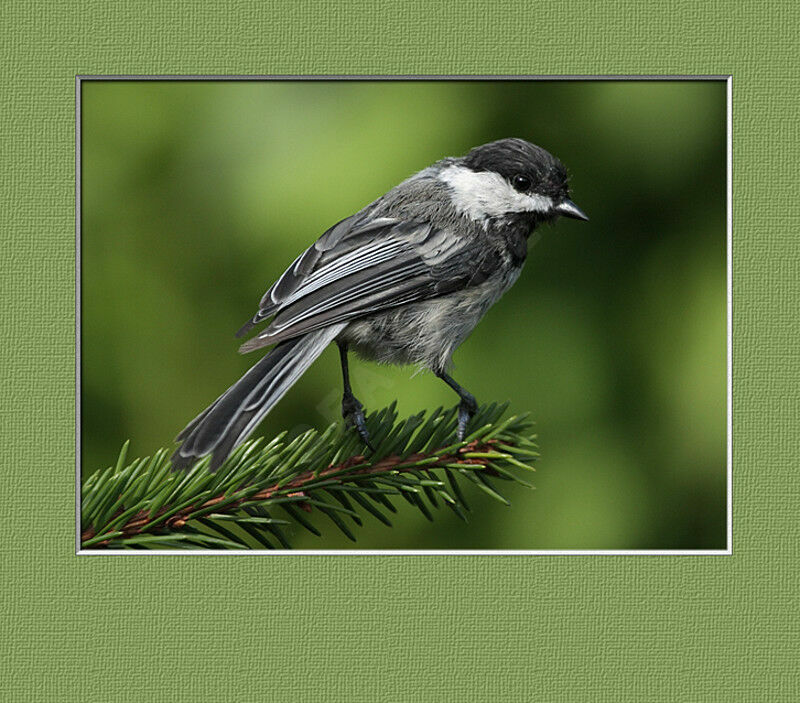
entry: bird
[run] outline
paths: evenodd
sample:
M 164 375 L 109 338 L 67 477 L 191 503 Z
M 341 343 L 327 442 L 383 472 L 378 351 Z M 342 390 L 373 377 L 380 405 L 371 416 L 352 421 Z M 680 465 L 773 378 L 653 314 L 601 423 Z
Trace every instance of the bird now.
M 452 355 L 487 311 L 516 282 L 527 256 L 529 237 L 538 226 L 561 217 L 589 220 L 582 210 L 571 200 L 566 168 L 545 149 L 515 136 L 479 145 L 460 157 L 445 157 L 409 177 L 359 211 L 333 225 L 299 255 L 262 297 L 257 311 L 235 334 L 241 338 L 269 320 L 269 324 L 239 347 L 242 353 L 274 347 L 178 434 L 175 441 L 181 444 L 171 457 L 173 470 L 187 469 L 201 458 L 211 454 L 208 470 L 215 471 L 248 436 L 330 343 L 338 345 L 343 379 L 342 416 L 371 449 L 362 405 L 351 389 L 348 359 L 351 351 L 366 360 L 397 365 L 414 364 L 433 373 L 459 396 L 457 434 L 460 441 L 478 405 L 474 396 L 449 375 Z

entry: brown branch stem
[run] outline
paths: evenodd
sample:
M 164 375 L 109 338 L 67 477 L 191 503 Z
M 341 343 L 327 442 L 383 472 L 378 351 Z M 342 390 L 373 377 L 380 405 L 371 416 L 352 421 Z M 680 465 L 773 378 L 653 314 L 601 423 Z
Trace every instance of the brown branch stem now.
M 276 483 L 248 497 L 228 503 L 220 509 L 224 513 L 233 512 L 245 504 L 260 501 L 267 501 L 277 495 L 304 496 L 303 489 L 307 484 L 332 476 L 340 483 L 345 483 L 355 478 L 380 474 L 392 471 L 406 472 L 420 469 L 419 462 L 437 456 L 437 461 L 426 464 L 421 468 L 428 469 L 441 468 L 449 464 L 481 466 L 489 472 L 488 459 L 465 457 L 466 453 L 484 453 L 493 450 L 497 440 L 490 439 L 484 442 L 473 441 L 453 453 L 438 456 L 438 452 L 417 453 L 404 457 L 393 455 L 384 458 L 374 464 L 347 471 L 348 467 L 355 467 L 365 462 L 366 458 L 361 455 L 354 456 L 341 463 L 330 466 L 318 473 L 310 470 L 303 472 L 285 484 Z M 117 531 L 123 533 L 116 538 L 124 538 L 146 532 L 152 522 L 172 509 L 168 504 L 160 508 L 152 517 L 146 509 L 136 514 Z M 219 495 L 200 504 L 194 504 L 182 509 L 164 521 L 163 527 L 179 531 L 186 523 L 189 516 L 198 510 L 214 506 L 226 500 L 226 495 Z M 83 543 L 97 534 L 92 526 L 80 535 Z M 89 547 L 93 549 L 106 547 L 110 540 L 104 540 Z M 310 504 L 298 501 L 300 507 L 309 512 L 313 509 Z M 121 507 L 118 516 L 125 509 Z

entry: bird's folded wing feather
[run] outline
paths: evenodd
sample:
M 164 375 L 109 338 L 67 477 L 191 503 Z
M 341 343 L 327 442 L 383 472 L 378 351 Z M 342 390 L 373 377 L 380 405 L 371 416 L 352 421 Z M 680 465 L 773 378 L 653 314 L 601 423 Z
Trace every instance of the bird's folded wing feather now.
M 241 346 L 243 352 L 269 345 L 333 324 L 358 318 L 380 310 L 411 302 L 439 296 L 484 281 L 497 266 L 496 255 L 486 251 L 478 261 L 464 240 L 424 222 L 410 222 L 383 217 L 355 223 L 354 216 L 335 225 L 297 259 L 263 297 L 258 312 L 239 332 L 240 336 L 268 317 L 275 316 L 270 325 L 261 333 Z

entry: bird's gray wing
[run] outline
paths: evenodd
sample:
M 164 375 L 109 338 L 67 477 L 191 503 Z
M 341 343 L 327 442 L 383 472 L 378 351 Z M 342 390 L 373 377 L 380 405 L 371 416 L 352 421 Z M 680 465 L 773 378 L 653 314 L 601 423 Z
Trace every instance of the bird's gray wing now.
M 297 259 L 263 297 L 259 311 L 239 332 L 243 334 L 267 317 L 275 316 L 270 325 L 261 333 L 241 346 L 243 352 L 269 345 L 337 323 L 359 318 L 377 311 L 407 303 L 448 294 L 456 290 L 481 283 L 500 265 L 499 256 L 494 250 L 476 250 L 473 239 L 461 237 L 444 228 L 437 228 L 427 222 L 416 222 L 386 217 L 359 219 L 355 216 L 335 225 Z
M 261 299 L 257 313 L 236 333 L 237 337 L 244 336 L 255 326 L 272 316 L 280 309 L 289 304 L 303 294 L 309 286 L 314 286 L 326 280 L 324 276 L 335 262 L 365 243 L 365 238 L 371 235 L 378 238 L 386 229 L 400 223 L 396 218 L 363 218 L 357 214 L 344 219 L 330 228 L 310 247 L 297 258 L 281 276 L 267 291 Z M 374 263 L 367 249 L 359 260 L 353 261 L 354 257 L 342 262 L 343 266 L 364 267 Z

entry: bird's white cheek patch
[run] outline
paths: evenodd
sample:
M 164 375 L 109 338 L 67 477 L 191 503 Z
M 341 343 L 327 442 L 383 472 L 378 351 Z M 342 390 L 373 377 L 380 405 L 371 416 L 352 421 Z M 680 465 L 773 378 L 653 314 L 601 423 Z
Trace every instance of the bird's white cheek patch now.
M 451 166 L 442 171 L 440 178 L 453 188 L 453 204 L 458 210 L 474 220 L 483 220 L 489 217 L 496 217 L 511 212 L 549 212 L 553 207 L 553 200 L 546 196 L 518 192 L 499 174 L 491 172 L 476 172 L 461 166 Z

